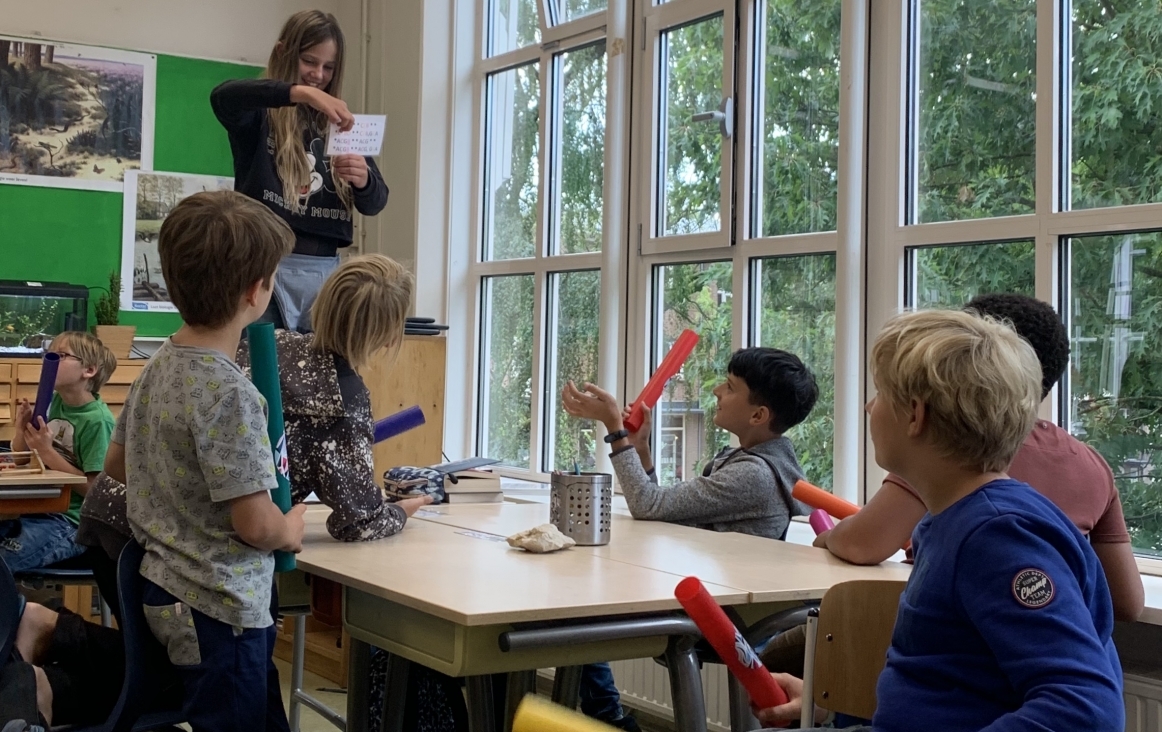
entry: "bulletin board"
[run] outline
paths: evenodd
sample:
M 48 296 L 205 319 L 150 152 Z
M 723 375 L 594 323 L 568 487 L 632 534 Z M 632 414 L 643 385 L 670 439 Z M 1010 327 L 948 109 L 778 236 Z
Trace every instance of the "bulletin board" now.
M 121 270 L 123 193 L 115 192 L 2 185 L 0 195 L 0 279 L 66 282 L 91 287 L 89 323 L 94 325 L 93 303 L 108 287 L 110 272 Z M 262 71 L 262 67 L 159 55 L 156 64 L 156 93 L 153 170 L 231 177 L 234 169 L 226 132 L 214 116 L 209 103 L 210 91 L 227 79 L 256 78 Z M 120 323 L 137 327 L 138 336 L 169 336 L 182 325 L 178 314 L 121 311 Z

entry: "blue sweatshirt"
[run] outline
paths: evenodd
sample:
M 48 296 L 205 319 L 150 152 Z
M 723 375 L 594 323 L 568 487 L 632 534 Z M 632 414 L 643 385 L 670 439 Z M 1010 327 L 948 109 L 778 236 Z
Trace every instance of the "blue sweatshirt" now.
M 348 211 L 336 192 L 329 157 L 324 154 L 326 133 L 304 132 L 304 149 L 314 170 L 296 205 L 302 206 L 301 213 L 294 210 L 296 202 L 284 202 L 283 185 L 278 176 L 267 109 L 293 105 L 290 99 L 291 84 L 268 79 L 226 81 L 213 90 L 210 101 L 215 114 L 228 133 L 235 169 L 234 189 L 262 203 L 289 223 L 296 236 L 295 253 L 333 257 L 337 250 L 351 244 L 353 236 L 352 212 Z M 374 161 L 367 157 L 368 183 L 363 189 L 352 188 L 354 208 L 364 215 L 376 215 L 386 206 L 388 189 Z
M 1114 625 L 1111 600 L 1101 564 L 1083 536 L 1058 508 L 1023 482 L 1008 479 L 993 481 L 937 515 L 926 515 L 914 531 L 915 566 L 901 601 L 886 667 L 877 684 L 878 707 L 872 725 L 877 732 L 1076 730 L 1120 732 L 1125 728 L 1121 667 L 1111 636 Z

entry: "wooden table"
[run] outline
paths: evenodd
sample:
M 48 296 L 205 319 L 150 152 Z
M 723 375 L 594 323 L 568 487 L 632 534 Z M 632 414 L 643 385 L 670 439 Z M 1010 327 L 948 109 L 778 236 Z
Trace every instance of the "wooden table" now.
M 601 558 L 680 576 L 697 575 L 702 581 L 743 590 L 748 593 L 750 605 L 818 599 L 834 584 L 858 579 L 907 580 L 910 566 L 889 562 L 873 567 L 862 567 L 847 563 L 825 550 L 740 533 L 720 533 L 658 521 L 641 521 L 614 512 L 612 516 L 611 541 L 607 546 L 577 547 L 574 551 L 590 552 Z M 549 521 L 548 505 L 501 503 L 495 504 L 429 506 L 420 510 L 416 517 L 424 521 L 506 536 Z
M 473 732 L 491 729 L 492 704 L 489 674 L 667 655 L 676 698 L 685 701 L 674 710 L 678 730 L 705 730 L 705 716 L 693 643 L 677 644 L 675 635 L 698 636 L 687 619 L 677 617 L 673 590 L 680 576 L 620 562 L 582 550 L 536 556 L 511 548 L 496 536 L 429 521 L 410 521 L 403 532 L 378 542 L 338 543 L 325 533 L 326 510 L 311 509 L 307 514 L 307 532 L 298 568 L 344 585 L 344 625 L 352 639 L 348 697 L 348 730 L 362 730 L 366 725 L 369 644 L 449 675 L 467 677 Z M 628 616 L 638 625 L 633 637 L 504 652 L 499 645 L 502 634 L 536 624 L 577 624 L 589 629 L 590 637 Z M 747 591 L 707 583 L 707 589 L 722 605 L 745 605 L 750 601 Z M 672 629 L 685 623 L 680 633 Z
M 0 516 L 9 516 L 38 513 L 56 513 L 66 511 L 69 506 L 71 495 L 70 485 L 84 485 L 88 479 L 84 476 L 50 470 L 46 470 L 43 474 L 0 477 Z

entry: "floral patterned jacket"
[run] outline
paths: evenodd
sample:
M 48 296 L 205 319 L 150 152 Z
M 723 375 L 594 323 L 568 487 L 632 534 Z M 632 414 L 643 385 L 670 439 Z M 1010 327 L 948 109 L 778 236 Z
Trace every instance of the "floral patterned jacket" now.
M 403 529 L 407 517 L 403 509 L 386 501 L 375 480 L 372 456 L 373 423 L 368 392 L 360 377 L 342 357 L 312 349 L 313 335 L 277 329 L 276 338 L 293 503 L 301 503 L 312 493 L 333 510 L 326 524 L 330 534 L 339 541 L 369 541 L 389 536 Z M 81 514 L 82 527 L 94 520 L 131 537 L 126 515 L 125 487 L 103 473 L 85 498 Z M 237 363 L 249 374 L 249 344 L 241 343 Z

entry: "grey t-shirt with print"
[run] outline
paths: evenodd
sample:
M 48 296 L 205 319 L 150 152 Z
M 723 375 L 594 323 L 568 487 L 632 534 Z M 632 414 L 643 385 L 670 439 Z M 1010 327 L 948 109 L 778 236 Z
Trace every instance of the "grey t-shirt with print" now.
M 112 440 L 125 446 L 128 518 L 135 537 L 147 550 L 140 574 L 210 618 L 241 628 L 263 628 L 273 624 L 269 609 L 273 570 L 273 554 L 246 545 L 234 532 L 229 501 L 277 487 L 267 427 L 265 400 L 236 364 L 217 351 L 174 344 L 167 339 L 133 385 Z

